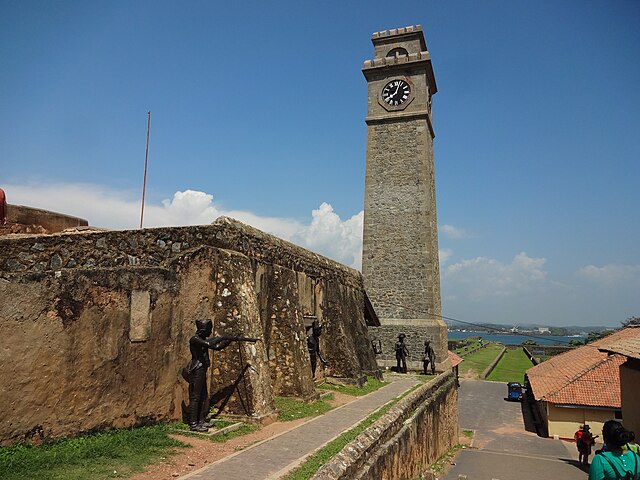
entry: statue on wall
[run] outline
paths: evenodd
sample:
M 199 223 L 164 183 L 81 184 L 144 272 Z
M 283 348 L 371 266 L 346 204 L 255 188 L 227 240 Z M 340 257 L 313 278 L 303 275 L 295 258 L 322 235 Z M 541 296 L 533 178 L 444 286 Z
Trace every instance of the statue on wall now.
M 396 368 L 399 373 L 407 373 L 407 368 L 406 359 L 409 354 L 408 350 L 404 341 L 406 335 L 402 332 L 398 337 L 398 341 L 395 345 L 395 352 L 397 364 Z
M 424 343 L 424 348 L 425 346 L 423 357 L 423 374 L 427 376 L 427 369 L 430 364 L 431 366 L 431 371 L 432 375 L 435 375 L 435 367 L 436 369 L 435 360 L 436 360 L 435 356 L 435 352 L 433 348 L 430 344 L 430 340 L 428 338 Z
M 189 383 L 189 400 L 188 419 L 190 431 L 207 432 L 211 425 L 205 422 L 205 403 L 208 395 L 206 381 L 207 368 L 211 365 L 208 349 L 221 351 L 235 341 L 242 341 L 255 343 L 258 339 L 238 336 L 227 336 L 208 338 L 213 330 L 212 320 L 208 319 L 196 320 L 196 334 L 190 338 L 189 344 L 192 357 L 184 375 Z
M 322 332 L 322 326 L 317 324 L 318 323 L 314 320 L 311 327 L 312 331 L 310 335 L 307 336 L 307 346 L 309 353 L 311 362 L 312 372 L 312 379 L 315 380 L 316 376 L 317 358 L 320 359 L 324 366 L 327 366 L 328 364 L 322 355 L 320 349 L 319 338 Z

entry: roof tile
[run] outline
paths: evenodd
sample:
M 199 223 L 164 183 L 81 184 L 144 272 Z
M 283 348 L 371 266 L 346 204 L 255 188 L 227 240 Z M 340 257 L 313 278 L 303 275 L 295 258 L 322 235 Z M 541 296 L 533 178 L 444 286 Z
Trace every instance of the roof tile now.
M 640 326 L 633 326 L 635 327 L 630 327 L 624 330 L 628 331 L 626 337 L 621 339 L 614 344 L 607 344 L 600 348 L 601 350 L 614 353 L 618 353 L 625 356 L 637 359 L 640 359 Z
M 635 348 L 636 342 L 640 342 L 640 328 L 626 328 L 584 346 L 557 355 L 527 371 L 529 382 L 536 400 L 544 400 L 550 403 L 620 408 L 620 389 L 619 366 L 626 361 L 625 357 L 617 354 L 611 355 L 607 353 L 630 348 Z
M 448 351 L 448 356 L 451 361 L 452 365 L 452 367 L 454 367 L 462 362 L 464 359 L 459 356 L 455 353 L 451 351 Z

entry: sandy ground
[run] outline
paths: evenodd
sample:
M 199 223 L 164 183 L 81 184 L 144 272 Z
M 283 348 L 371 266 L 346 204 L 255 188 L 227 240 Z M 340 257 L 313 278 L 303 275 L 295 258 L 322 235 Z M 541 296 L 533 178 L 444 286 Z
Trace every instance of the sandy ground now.
M 144 472 L 132 476 L 130 480 L 170 480 L 185 475 L 206 465 L 224 458 L 251 445 L 290 430 L 310 419 L 306 418 L 288 422 L 276 422 L 249 434 L 233 438 L 223 443 L 217 443 L 205 438 L 199 438 L 177 434 L 172 437 L 190 445 L 190 447 L 175 449 L 176 455 L 158 458 L 158 463 L 148 466 Z M 333 400 L 328 401 L 334 408 L 352 401 L 355 397 L 338 392 L 334 392 Z

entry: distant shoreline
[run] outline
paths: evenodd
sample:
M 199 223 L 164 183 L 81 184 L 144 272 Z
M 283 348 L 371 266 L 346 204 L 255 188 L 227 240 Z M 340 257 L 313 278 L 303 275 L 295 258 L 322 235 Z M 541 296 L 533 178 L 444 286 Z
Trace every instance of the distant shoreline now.
M 567 345 L 570 341 L 575 340 L 583 341 L 586 337 L 581 335 L 561 336 L 546 335 L 533 333 L 533 334 L 512 333 L 508 332 L 497 334 L 491 334 L 487 332 L 477 331 L 468 331 L 464 332 L 458 331 L 449 331 L 448 334 L 450 340 L 463 339 L 473 337 L 481 337 L 488 341 L 498 342 L 507 345 L 519 345 L 526 340 L 532 340 L 541 345 Z

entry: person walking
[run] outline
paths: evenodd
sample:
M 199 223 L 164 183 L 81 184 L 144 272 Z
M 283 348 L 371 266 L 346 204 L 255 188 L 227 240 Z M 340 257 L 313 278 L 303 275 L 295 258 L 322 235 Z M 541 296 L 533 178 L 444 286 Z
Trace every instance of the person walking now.
M 588 465 L 589 461 L 589 457 L 591 454 L 592 446 L 595 440 L 590 431 L 590 425 L 584 424 L 579 430 L 575 432 L 574 437 L 579 454 L 579 461 L 581 465 Z
M 634 437 L 633 433 L 625 429 L 620 422 L 613 420 L 608 420 L 603 426 L 602 432 L 604 443 L 603 449 L 597 452 L 593 459 L 589 472 L 589 480 L 640 480 L 640 456 L 629 448 L 625 448 L 629 442 L 632 442 Z

